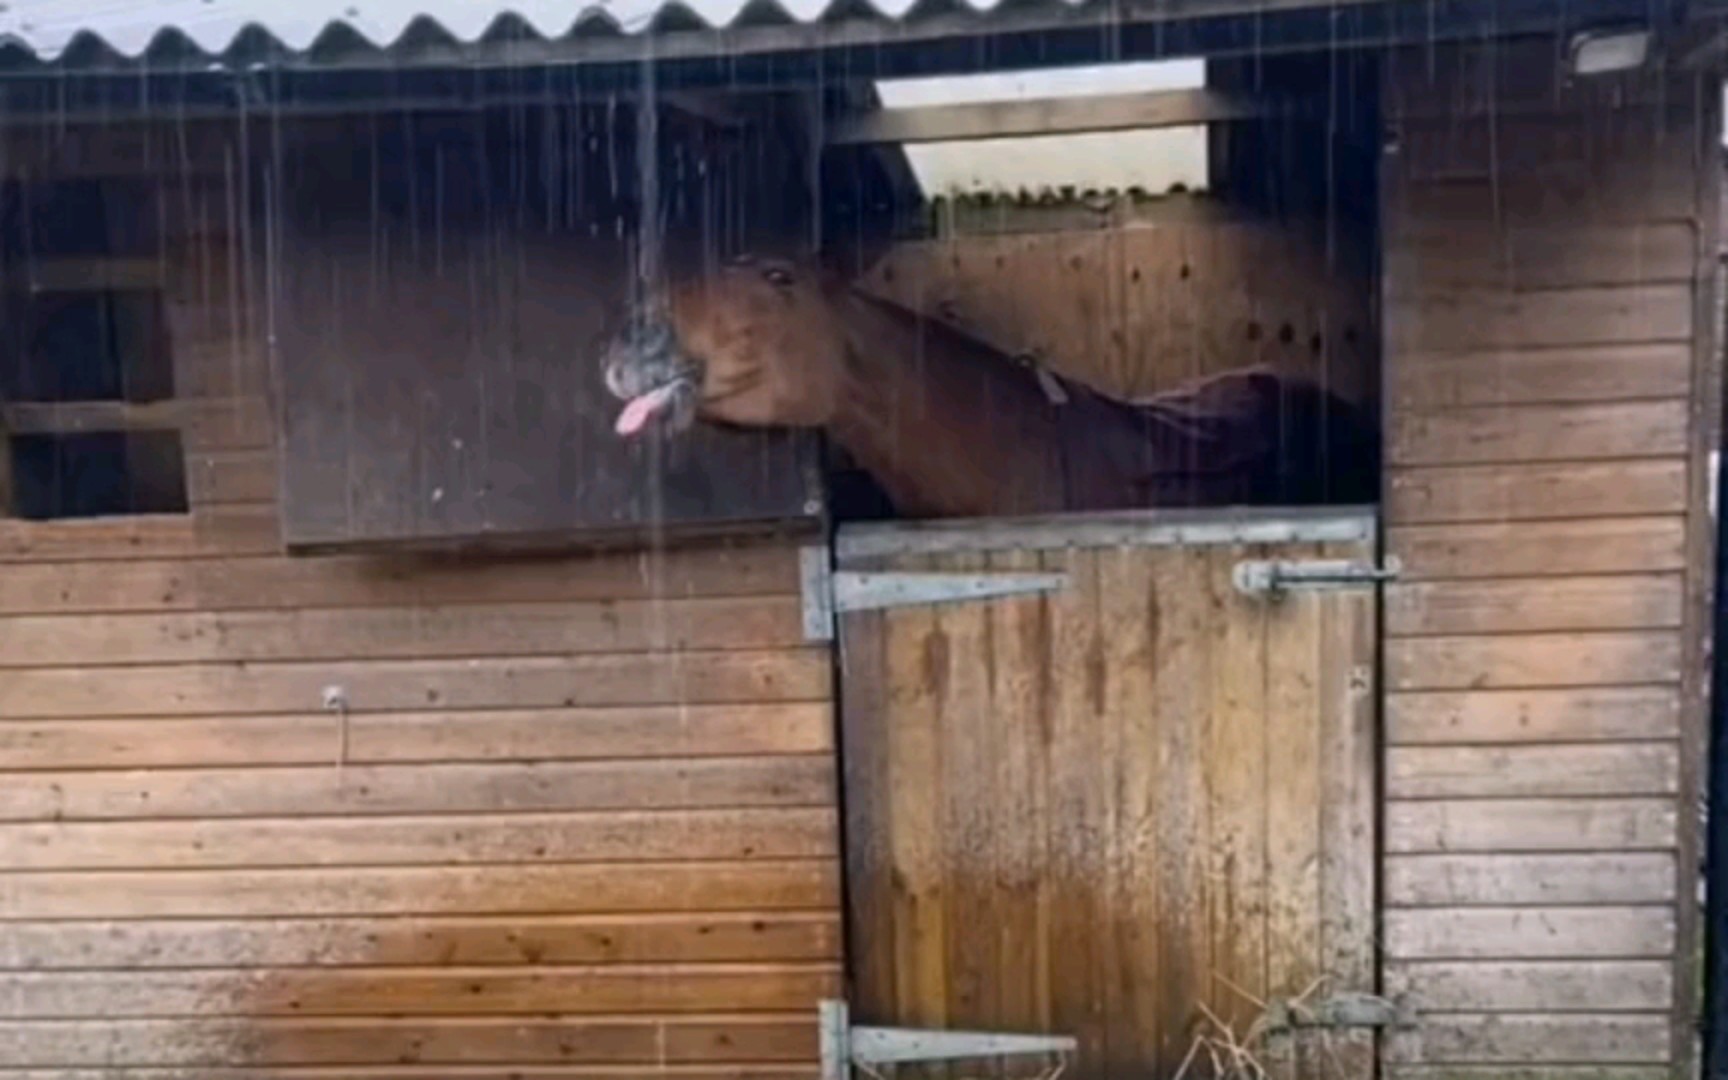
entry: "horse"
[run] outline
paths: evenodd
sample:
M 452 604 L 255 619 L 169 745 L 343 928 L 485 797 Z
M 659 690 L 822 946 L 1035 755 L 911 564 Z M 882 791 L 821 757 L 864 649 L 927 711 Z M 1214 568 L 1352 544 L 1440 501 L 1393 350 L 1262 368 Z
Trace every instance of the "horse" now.
M 948 325 L 870 295 L 806 261 L 750 254 L 668 283 L 653 311 L 639 311 L 606 341 L 601 359 L 605 387 L 625 405 L 616 423 L 620 436 L 675 435 L 697 421 L 739 428 L 820 429 L 878 483 L 901 516 L 980 517 L 1149 508 L 1372 503 L 1378 498 L 1379 438 L 1362 411 L 1310 380 L 1254 366 L 1203 378 L 1146 399 L 1127 401 L 1028 365 Z

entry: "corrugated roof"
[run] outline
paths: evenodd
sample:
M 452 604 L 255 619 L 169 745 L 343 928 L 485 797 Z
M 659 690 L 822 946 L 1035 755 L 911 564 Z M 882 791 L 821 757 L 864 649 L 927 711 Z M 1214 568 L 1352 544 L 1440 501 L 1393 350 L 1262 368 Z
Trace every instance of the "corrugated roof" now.
M 388 51 L 421 43 L 450 45 L 526 37 L 553 40 L 585 35 L 636 34 L 661 24 L 678 29 L 721 29 L 734 25 L 749 8 L 748 22 L 813 23 L 838 10 L 894 21 L 904 16 L 917 0 L 554 0 L 224 0 L 9 0 L 0 6 L 0 44 L 49 64 L 80 51 L 133 61 L 153 54 L 182 55 L 192 49 L 213 59 L 236 52 L 266 53 L 275 48 L 298 54 L 324 47 Z M 982 13 L 996 6 L 996 0 L 961 0 L 960 6 Z M 1061 0 L 1049 6 L 1079 6 L 1081 0 Z

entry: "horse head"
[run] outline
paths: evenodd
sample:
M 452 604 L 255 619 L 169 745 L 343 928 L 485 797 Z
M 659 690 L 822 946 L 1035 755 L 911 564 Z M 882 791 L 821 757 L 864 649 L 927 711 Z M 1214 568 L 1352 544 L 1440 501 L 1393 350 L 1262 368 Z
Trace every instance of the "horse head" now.
M 608 340 L 601 359 L 608 391 L 627 404 L 616 425 L 620 434 L 635 435 L 656 424 L 669 431 L 682 431 L 697 417 L 716 423 L 749 427 L 822 427 L 833 417 L 845 383 L 847 342 L 833 305 L 837 284 L 813 264 L 763 256 L 745 256 L 674 282 L 658 312 L 636 312 L 627 325 Z

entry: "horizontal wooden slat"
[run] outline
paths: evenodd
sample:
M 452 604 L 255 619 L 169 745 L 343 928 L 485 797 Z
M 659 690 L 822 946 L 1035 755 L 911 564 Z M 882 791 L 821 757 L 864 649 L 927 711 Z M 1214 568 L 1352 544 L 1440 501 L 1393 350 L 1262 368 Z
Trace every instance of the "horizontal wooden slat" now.
M 1384 913 L 1385 946 L 1388 957 L 1409 960 L 1588 958 L 1655 958 L 1671 956 L 1675 942 L 1675 912 L 1668 906 L 1611 907 L 1562 907 L 1459 909 L 1395 909 Z
M 428 764 L 299 768 L 0 773 L 0 821 L 192 818 L 550 811 L 576 811 L 822 805 L 834 800 L 833 762 L 825 755 L 567 763 L 542 761 L 492 764 Z
M 1404 234 L 1456 229 L 1467 234 L 1487 225 L 1562 228 L 1598 227 L 1685 222 L 1696 197 L 1696 175 L 1689 162 L 1659 160 L 1632 168 L 1604 169 L 1582 162 L 1549 168 L 1539 177 L 1510 182 L 1508 177 L 1464 176 L 1425 180 L 1394 176 L 1382 188 L 1386 203 L 1386 242 L 1396 244 Z
M 1548 460 L 1658 457 L 1680 455 L 1686 451 L 1689 414 L 1685 400 L 1588 404 L 1482 406 L 1421 413 L 1393 410 L 1387 447 L 1395 465 L 1443 465 L 1485 462 L 1528 462 Z
M 1395 694 L 1387 696 L 1387 739 L 1393 745 L 1464 743 L 1535 743 L 1567 741 L 1677 738 L 1679 731 L 1679 688 L 1648 687 L 1612 688 Z
M 1269 106 L 1255 100 L 1210 89 L 1183 89 L 1145 93 L 879 109 L 833 120 L 824 140 L 830 145 L 882 143 L 902 144 L 1187 126 L 1246 119 L 1265 114 Z
M 167 275 L 164 260 L 156 257 L 37 256 L 7 264 L 5 268 L 8 285 L 36 292 L 124 291 L 151 291 L 163 289 Z
M 1497 961 L 1389 963 L 1386 968 L 1386 992 L 1393 996 L 1406 996 L 1417 1009 L 1438 1012 L 1570 1012 L 1600 1010 L 1655 1011 L 1668 1007 L 1673 993 L 1673 963 L 1658 961 Z
M 100 431 L 175 430 L 181 433 L 184 446 L 189 449 L 260 450 L 273 446 L 273 412 L 262 398 L 233 399 L 183 398 L 147 403 L 110 402 L 106 401 L 38 404 L 13 403 L 0 406 L 0 424 L 11 434 L 57 434 Z
M 1466 226 L 1443 230 L 1407 232 L 1393 237 L 1386 250 L 1385 279 L 1394 296 L 1420 297 L 1448 291 L 1493 288 L 1513 290 L 1687 282 L 1697 273 L 1696 230 L 1688 223 L 1673 223 L 1611 227 L 1504 227 L 1488 218 L 1473 228 Z
M 1667 850 L 1677 844 L 1677 813 L 1674 799 L 1600 800 L 1475 799 L 1458 801 L 1389 801 L 1386 810 L 1386 851 L 1402 853 Z
M 1652 684 L 1674 682 L 1680 678 L 1681 648 L 1680 634 L 1670 631 L 1511 635 L 1483 637 L 1441 637 L 1391 640 L 1385 646 L 1388 683 L 1395 690 L 1524 688 L 1627 684 Z
M 1538 581 L 1509 579 L 1393 584 L 1386 589 L 1386 633 L 1393 636 L 1579 630 L 1629 630 L 1679 627 L 1683 611 L 1682 580 L 1680 574 L 1646 574 L 1638 575 L 1555 577 Z
M 1388 306 L 1388 362 L 1395 366 L 1412 353 L 1479 351 L 1488 348 L 1530 348 L 1686 341 L 1692 330 L 1692 288 L 1688 285 L 1660 284 L 1537 291 L 1516 293 L 1489 290 L 1429 296 L 1419 300 L 1391 301 Z
M 1426 1016 L 1417 1031 L 1394 1035 L 1388 1042 L 1387 1054 L 1396 1061 L 1448 1063 L 1534 1063 L 1547 1061 L 1565 1063 L 1660 1063 L 1668 1060 L 1672 1030 L 1666 1014 L 1607 1014 L 1529 1015 Z
M 11 992 L 0 1003 L 0 1016 L 15 1018 L 273 1016 L 612 1013 L 630 1010 L 648 1012 L 751 1011 L 809 1009 L 822 997 L 835 995 L 839 982 L 837 965 L 689 965 L 584 967 L 517 972 L 486 968 L 291 971 L 238 975 L 228 972 L 13 973 L 8 978 Z
M 610 915 L 396 918 L 26 922 L 8 923 L 0 934 L 0 968 L 7 970 L 388 966 L 500 966 L 773 960 L 835 960 L 839 958 L 839 912 L 745 912 L 729 913 L 637 913 Z
M 1388 1063 L 1381 1072 L 1389 1080 L 1666 1080 L 1670 1075 L 1666 1066 L 1584 1065 L 1477 1065 Z
M 1681 514 L 1686 506 L 1685 463 L 1680 458 L 1617 461 L 1448 466 L 1395 469 L 1388 480 L 1387 519 L 1396 525 L 1448 522 L 1520 522 L 1550 519 L 1603 518 L 1602 530 L 1639 528 L 1642 537 L 1664 523 L 1634 516 Z
M 801 650 L 633 654 L 497 660 L 332 661 L 319 663 L 149 666 L 105 668 L 16 670 L 0 681 L 0 717 L 77 717 L 295 712 L 321 706 L 326 687 L 341 687 L 350 710 L 362 711 L 463 708 L 745 703 L 822 700 L 828 696 L 829 672 L 825 650 Z
M 798 593 L 798 555 L 790 545 L 712 546 L 645 553 L 504 558 L 358 557 L 212 559 L 206 562 L 143 560 L 116 566 L 91 567 L 81 562 L 48 561 L 8 568 L 0 577 L 0 612 L 11 614 L 146 611 L 279 610 L 339 603 L 344 607 L 538 601 L 596 601 Z M 65 559 L 65 555 L 44 548 L 38 558 Z
M 11 876 L 0 885 L 0 919 L 112 919 L 329 916 L 548 913 L 576 914 L 633 911 L 829 910 L 837 903 L 837 870 L 832 857 L 807 860 L 457 867 L 397 867 L 348 870 L 336 875 L 322 869 L 34 873 Z
M 1393 906 L 1417 907 L 1666 903 L 1675 897 L 1677 878 L 1675 858 L 1670 852 L 1592 854 L 1541 854 L 1391 855 L 1385 860 L 1386 902 Z
M 825 702 L 792 704 L 680 705 L 638 708 L 489 710 L 352 715 L 345 720 L 324 710 L 258 717 L 158 718 L 127 720 L 58 720 L 0 723 L 0 767 L 11 769 L 124 769 L 201 766 L 299 765 L 331 766 L 340 758 L 353 767 L 385 762 L 546 761 L 555 760 L 826 753 L 833 746 L 832 712 Z
M 1551 173 L 1574 167 L 1594 167 L 1603 172 L 1630 172 L 1647 177 L 1661 169 L 1681 170 L 1690 164 L 1696 112 L 1689 93 L 1642 107 L 1557 110 L 1550 113 L 1407 119 L 1400 125 L 1397 177 L 1415 179 L 1499 177 L 1506 186 L 1539 183 Z
M 1693 353 L 1686 343 L 1531 349 L 1500 349 L 1469 353 L 1403 354 L 1387 368 L 1388 398 L 1394 409 L 1429 410 L 1473 406 L 1609 401 L 1684 397 L 1689 389 Z
M 380 1066 L 270 1067 L 247 1066 L 239 1067 L 210 1066 L 161 1069 L 140 1068 L 123 1071 L 69 1067 L 38 1069 L 0 1070 L 0 1080 L 642 1080 L 642 1065 L 597 1066 L 583 1065 L 437 1065 L 393 1064 Z M 810 1080 L 814 1064 L 723 1063 L 691 1065 L 655 1065 L 652 1074 L 658 1080 Z
M 1419 525 L 1393 526 L 1387 530 L 1387 547 L 1401 559 L 1400 580 L 1455 578 L 1528 577 L 1582 574 L 1676 570 L 1684 567 L 1684 518 L 1676 517 L 1609 518 L 1593 521 L 1531 522 L 1512 524 Z
M 835 813 L 829 808 L 758 808 L 754 809 L 465 816 L 15 824 L 0 826 L 0 863 L 11 870 L 128 869 L 423 865 L 548 861 L 566 863 L 623 861 L 781 859 L 834 855 L 837 846 Z
M 108 664 L 573 655 L 670 649 L 752 649 L 797 646 L 805 644 L 798 598 L 785 596 L 584 603 L 526 603 L 434 607 L 50 616 L 18 616 L 0 619 L 0 668 Z
M 1602 743 L 1590 745 L 1449 746 L 1393 747 L 1387 751 L 1387 792 L 1390 798 L 1416 799 L 1433 798 L 1576 796 L 1670 796 L 1678 792 L 1679 754 L 1676 743 Z
M 575 1060 L 591 1065 L 634 1065 L 648 1075 L 664 1064 L 815 1061 L 816 1025 L 802 1012 L 787 1014 L 669 1015 L 641 1017 L 441 1017 L 434 1020 L 398 1018 L 283 1018 L 74 1021 L 48 1023 L 23 1021 L 0 1024 L 0 1042 L 8 1047 L 9 1066 L 100 1066 L 119 1061 L 135 1068 L 208 1065 L 234 1059 L 237 1046 L 252 1065 L 383 1065 L 408 1061 L 423 1065 L 518 1065 Z
M 139 559 L 192 559 L 220 556 L 276 554 L 282 550 L 279 519 L 273 506 L 245 505 L 206 508 L 194 514 L 34 521 L 0 518 L 0 563 L 96 561 L 112 562 Z

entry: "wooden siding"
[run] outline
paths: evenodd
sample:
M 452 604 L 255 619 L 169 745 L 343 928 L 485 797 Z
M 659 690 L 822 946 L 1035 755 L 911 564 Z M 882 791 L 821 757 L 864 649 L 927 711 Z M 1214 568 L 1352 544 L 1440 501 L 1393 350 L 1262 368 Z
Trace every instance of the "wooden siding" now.
M 182 410 L 200 418 L 188 455 L 193 513 L 180 517 L 0 524 L 0 928 L 0 1077 L 66 1080 L 83 1076 L 476 1078 L 674 1075 L 692 1080 L 789 1080 L 814 1073 L 816 1000 L 840 989 L 839 861 L 828 653 L 801 640 L 796 551 L 781 542 L 593 557 L 285 557 L 280 549 L 263 314 L 235 253 L 259 238 L 211 227 L 167 253 Z M 229 221 L 237 199 L 217 190 L 190 215 Z M 348 711 L 326 709 L 326 688 L 339 688 Z
M 1710 433 L 1695 412 L 1707 343 L 1708 254 L 1714 250 L 1712 125 L 1719 122 L 1703 87 L 1646 76 L 1591 86 L 1565 85 L 1545 43 L 1391 56 L 1385 83 L 1394 150 L 1383 161 L 1389 549 L 1406 568 L 1387 596 L 1385 979 L 1388 992 L 1409 993 L 1425 1014 L 1419 1027 L 1388 1040 L 1389 1074 L 1397 1080 L 1459 1075 L 1662 1076 L 1690 1054 L 1697 776 L 1700 523 L 1707 523 L 1696 453 Z M 1499 82 L 1512 98 L 1503 114 L 1479 105 Z

